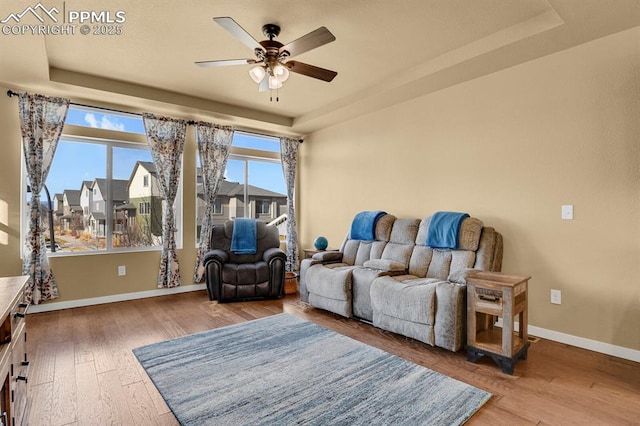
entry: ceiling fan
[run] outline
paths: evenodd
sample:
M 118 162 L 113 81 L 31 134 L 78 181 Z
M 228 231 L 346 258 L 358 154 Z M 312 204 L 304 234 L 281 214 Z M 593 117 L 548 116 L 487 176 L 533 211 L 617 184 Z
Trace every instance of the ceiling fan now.
M 211 67 L 256 64 L 249 72 L 252 79 L 259 84 L 259 91 L 263 91 L 279 89 L 287 79 L 290 71 L 296 73 L 328 82 L 332 81 L 336 77 L 337 72 L 289 59 L 294 56 L 298 55 L 331 42 L 335 40 L 335 36 L 325 27 L 321 27 L 285 45 L 275 40 L 280 32 L 280 27 L 275 24 L 267 24 L 262 27 L 263 34 L 269 39 L 258 42 L 231 17 L 214 17 L 214 21 L 255 52 L 256 59 L 239 59 L 204 61 L 194 63 L 201 67 Z

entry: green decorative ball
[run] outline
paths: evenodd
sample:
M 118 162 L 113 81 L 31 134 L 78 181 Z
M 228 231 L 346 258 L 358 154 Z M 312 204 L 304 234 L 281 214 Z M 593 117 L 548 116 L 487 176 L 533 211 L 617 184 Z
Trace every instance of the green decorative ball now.
M 328 246 L 328 241 L 325 237 L 321 236 L 320 236 L 316 238 L 314 242 L 314 247 L 318 250 L 325 250 Z

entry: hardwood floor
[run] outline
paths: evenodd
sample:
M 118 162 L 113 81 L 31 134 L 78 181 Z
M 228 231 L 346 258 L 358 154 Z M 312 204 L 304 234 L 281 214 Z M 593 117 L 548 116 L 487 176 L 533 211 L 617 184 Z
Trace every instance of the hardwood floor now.
M 494 397 L 467 423 L 471 425 L 536 425 L 603 424 L 610 425 L 637 424 L 640 417 L 640 364 L 541 339 L 530 347 L 527 361 L 517 362 L 513 376 L 504 375 L 491 359 L 482 358 L 477 364 L 467 363 L 464 351 L 453 353 L 433 347 L 310 307 L 298 301 L 296 295 L 277 301 L 219 304 L 209 301 L 204 291 L 29 315 L 27 319 L 29 357 L 31 361 L 29 377 L 29 396 L 31 400 L 28 425 L 178 425 L 176 420 L 131 352 L 132 348 L 184 335 L 284 312 L 291 313 L 429 368 L 491 392 Z

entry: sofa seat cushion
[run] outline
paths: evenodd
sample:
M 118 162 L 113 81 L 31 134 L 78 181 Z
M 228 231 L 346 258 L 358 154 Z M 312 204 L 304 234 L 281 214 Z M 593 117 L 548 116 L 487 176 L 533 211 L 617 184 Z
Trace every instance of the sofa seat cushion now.
M 268 282 L 269 281 L 270 273 L 269 265 L 263 261 L 253 263 L 240 264 L 230 263 L 224 263 L 222 271 L 222 282 L 225 284 L 244 285 Z
M 421 324 L 432 326 L 435 318 L 436 284 L 442 280 L 430 278 L 419 278 L 409 275 L 394 277 L 382 277 L 375 279 L 371 287 L 371 302 L 374 314 L 374 323 L 376 313 L 380 313 L 390 317 Z

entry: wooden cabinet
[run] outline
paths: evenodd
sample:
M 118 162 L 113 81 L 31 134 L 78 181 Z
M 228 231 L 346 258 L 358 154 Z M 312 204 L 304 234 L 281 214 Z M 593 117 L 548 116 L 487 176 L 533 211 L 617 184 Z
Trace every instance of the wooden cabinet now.
M 477 272 L 467 278 L 467 360 L 474 362 L 484 355 L 490 356 L 496 363 L 502 367 L 502 371 L 507 374 L 513 374 L 514 364 L 520 359 L 526 360 L 529 345 L 527 332 L 528 322 L 528 281 L 530 277 L 511 275 L 495 272 Z M 494 322 L 498 317 L 502 317 L 502 329 L 494 329 Z M 514 331 L 515 317 L 518 318 L 519 328 L 518 333 Z
M 28 305 L 24 300 L 24 291 L 28 277 L 24 276 L 0 278 L 0 381 L 1 385 L 0 392 L 0 425 L 22 425 L 26 423 L 27 405 L 27 382 L 29 363 L 26 348 L 26 312 Z

